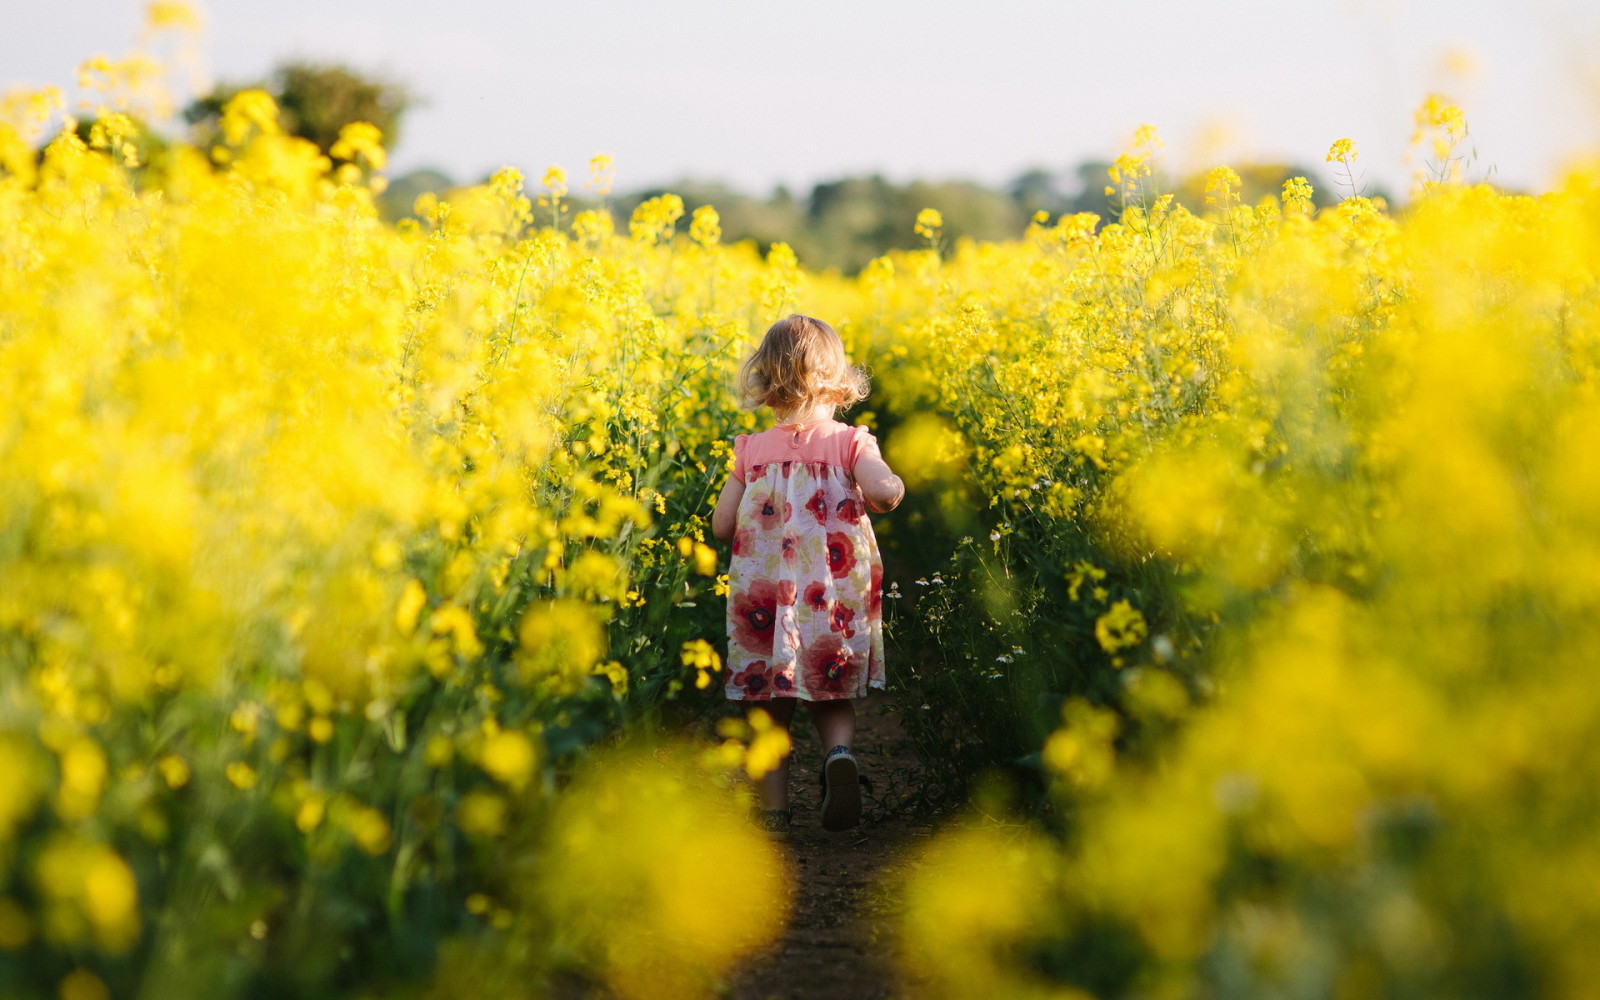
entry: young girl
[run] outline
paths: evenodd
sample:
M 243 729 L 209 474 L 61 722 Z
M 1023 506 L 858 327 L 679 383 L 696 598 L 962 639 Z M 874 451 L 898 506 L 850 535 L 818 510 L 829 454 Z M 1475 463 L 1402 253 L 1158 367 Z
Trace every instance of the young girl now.
M 859 824 L 861 803 L 856 762 L 850 751 L 855 729 L 854 699 L 885 685 L 881 620 L 882 566 L 867 511 L 890 511 L 903 499 L 904 485 L 882 459 L 875 437 L 864 427 L 852 427 L 832 419 L 836 410 L 866 398 L 866 375 L 848 362 L 839 335 L 825 321 L 793 314 L 774 324 L 741 370 L 738 386 L 744 406 L 771 408 L 776 425 L 762 433 L 736 436 L 734 469 L 716 504 L 712 520 L 715 537 L 732 541 L 727 619 L 729 631 L 726 696 L 733 701 L 762 701 L 774 721 L 788 729 L 798 700 L 807 700 L 823 746 L 829 747 L 823 766 L 822 825 L 829 830 L 843 830 Z M 764 828 L 781 835 L 789 829 L 788 759 L 759 784 Z

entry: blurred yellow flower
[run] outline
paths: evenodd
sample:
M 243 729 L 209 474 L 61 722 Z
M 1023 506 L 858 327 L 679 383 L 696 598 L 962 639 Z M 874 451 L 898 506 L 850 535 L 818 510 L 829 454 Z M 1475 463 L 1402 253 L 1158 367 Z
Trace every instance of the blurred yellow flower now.
M 503 730 L 486 739 L 482 752 L 482 764 L 485 771 L 496 779 L 516 790 L 524 789 L 534 772 L 537 760 L 534 744 L 525 734 L 514 730 Z
M 1100 646 L 1109 653 L 1140 644 L 1147 634 L 1147 625 L 1142 613 L 1125 600 L 1119 600 L 1111 605 L 1110 609 L 1096 619 L 1094 629 L 1096 639 Z

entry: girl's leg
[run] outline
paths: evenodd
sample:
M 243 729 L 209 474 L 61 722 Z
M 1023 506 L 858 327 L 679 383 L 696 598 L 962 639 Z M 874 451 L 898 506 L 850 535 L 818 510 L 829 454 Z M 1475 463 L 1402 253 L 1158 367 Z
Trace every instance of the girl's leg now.
M 862 802 L 858 784 L 859 772 L 853 756 L 848 753 L 826 756 L 835 747 L 851 748 L 855 732 L 855 710 L 852 700 L 840 700 L 811 702 L 810 709 L 825 753 L 823 769 L 824 791 L 821 807 L 821 819 L 824 830 L 837 831 L 849 829 L 859 825 L 862 809 Z
M 824 753 L 835 746 L 842 745 L 848 748 L 852 746 L 855 733 L 856 715 L 852 699 L 835 700 L 810 702 L 809 707 Z
M 778 766 L 764 775 L 756 784 L 761 806 L 764 810 L 789 809 L 788 780 L 792 753 L 784 757 Z M 788 732 L 796 707 L 796 698 L 784 698 L 758 703 L 751 708 L 752 712 L 758 709 L 766 711 L 775 723 Z

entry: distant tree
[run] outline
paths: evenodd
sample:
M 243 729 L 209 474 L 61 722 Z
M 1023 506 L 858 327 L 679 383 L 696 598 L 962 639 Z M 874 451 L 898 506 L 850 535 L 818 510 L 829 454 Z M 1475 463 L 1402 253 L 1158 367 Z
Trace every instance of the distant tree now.
M 398 142 L 403 117 L 418 101 L 403 85 L 359 72 L 344 65 L 294 61 L 281 64 L 265 82 L 222 85 L 189 105 L 183 116 L 197 130 L 197 140 L 204 146 L 214 142 L 219 118 L 227 101 L 244 89 L 261 89 L 272 95 L 279 105 L 285 130 L 314 142 L 325 153 L 330 151 L 344 125 L 363 120 L 379 128 L 386 148 L 393 149 Z
M 1068 214 L 1093 213 L 1100 217 L 1102 224 L 1114 220 L 1120 208 L 1103 192 L 1109 180 L 1106 173 L 1111 163 L 1101 160 L 1089 160 L 1078 164 L 1067 171 L 1053 172 L 1040 168 L 1033 168 L 1019 175 L 1007 185 L 1006 192 L 1026 219 L 1042 210 L 1054 219 Z
M 442 195 L 456 186 L 453 180 L 442 171 L 431 168 L 421 168 L 391 178 L 383 193 L 378 196 L 377 203 L 382 217 L 391 222 L 410 217 L 414 218 L 413 206 L 420 195 L 427 193 Z
M 1006 192 L 1024 213 L 1030 216 L 1039 211 L 1044 211 L 1053 216 L 1060 214 L 1062 206 L 1068 201 L 1067 193 L 1062 189 L 1060 175 L 1038 168 L 1033 168 L 1017 176 L 1006 186 Z

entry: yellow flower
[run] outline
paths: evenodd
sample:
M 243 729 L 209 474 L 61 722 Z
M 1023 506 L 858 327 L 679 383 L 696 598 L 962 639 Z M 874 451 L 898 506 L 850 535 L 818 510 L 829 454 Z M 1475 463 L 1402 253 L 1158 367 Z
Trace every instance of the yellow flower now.
M 390 825 L 386 818 L 376 810 L 369 807 L 359 807 L 349 811 L 344 820 L 344 826 L 360 848 L 369 854 L 378 855 L 387 851 L 392 841 L 392 833 Z
M 593 156 L 589 161 L 589 178 L 585 186 L 593 189 L 598 196 L 603 196 L 610 193 L 614 182 L 615 170 L 613 159 L 609 155 L 601 153 Z
M 1342 138 L 1337 140 L 1331 145 L 1325 158 L 1326 162 L 1336 162 L 1349 165 L 1354 162 L 1358 155 L 1355 142 L 1348 138 Z
M 518 631 L 520 643 L 516 656 L 520 670 L 526 679 L 548 678 L 570 687 L 589 675 L 594 664 L 602 659 L 606 650 L 605 636 L 595 615 L 585 603 L 571 599 L 558 599 L 533 605 L 524 616 Z
M 545 172 L 542 179 L 542 184 L 550 193 L 551 197 L 556 198 L 564 197 L 568 191 L 566 173 L 564 169 L 558 166 L 550 166 Z
M 720 219 L 715 209 L 708 204 L 695 209 L 691 217 L 690 236 L 693 241 L 708 249 L 714 246 L 720 241 L 721 235 Z
M 1097 617 L 1094 630 L 1099 645 L 1109 654 L 1125 648 L 1138 645 L 1146 636 L 1148 628 L 1142 613 L 1125 600 L 1119 600 L 1111 605 L 1108 611 Z
M 256 785 L 259 779 L 258 773 L 247 763 L 240 761 L 230 761 L 225 768 L 226 777 L 237 788 L 241 790 L 250 790 Z
M 95 811 L 109 776 L 108 766 L 104 753 L 96 742 L 87 738 L 80 738 L 69 744 L 61 754 L 61 781 L 58 793 L 58 810 L 65 819 L 79 819 L 89 816 Z
M 158 761 L 157 767 L 163 779 L 169 788 L 176 789 L 185 786 L 191 778 L 190 768 L 183 758 L 175 754 L 169 754 L 164 756 Z
M 1282 199 L 1285 210 L 1302 213 L 1309 213 L 1313 206 L 1313 187 L 1304 177 L 1294 177 L 1284 182 L 1282 188 Z
M 787 729 L 777 725 L 765 711 L 758 709 L 751 711 L 749 725 L 752 735 L 744 760 L 744 767 L 751 779 L 759 781 L 763 776 L 780 766 L 791 750 L 791 740 Z
M 1208 171 L 1205 177 L 1205 203 L 1216 204 L 1226 206 L 1237 200 L 1241 180 L 1236 172 L 1227 166 L 1218 166 Z
M 197 32 L 202 29 L 203 23 L 199 11 L 192 5 L 181 0 L 152 0 L 146 7 L 145 17 L 147 26 L 154 30 L 172 29 Z
M 503 834 L 507 826 L 507 810 L 505 800 L 500 796 L 483 792 L 471 792 L 461 797 L 457 807 L 457 824 L 462 831 L 470 836 L 493 838 Z
M 712 672 L 721 671 L 722 665 L 719 655 L 711 644 L 702 638 L 683 642 L 680 653 L 680 661 L 683 666 L 692 666 L 696 671 L 696 687 L 702 689 L 710 685 Z
M 512 788 L 520 790 L 525 787 L 534 773 L 536 762 L 536 752 L 532 741 L 523 733 L 513 730 L 503 730 L 486 739 L 482 753 L 482 766 L 488 774 Z
M 381 143 L 381 131 L 369 122 L 350 122 L 342 126 L 337 140 L 329 150 L 332 156 L 347 160 L 355 160 L 359 157 L 365 160 L 368 167 L 373 170 L 382 170 L 386 164 L 386 152 Z
M 937 239 L 943 225 L 942 215 L 938 210 L 931 208 L 922 208 L 916 217 L 914 229 L 917 234 L 931 241 Z
M 302 833 L 308 834 L 312 832 L 322 823 L 326 810 L 326 797 L 319 793 L 310 793 L 301 803 L 296 812 L 295 824 Z

